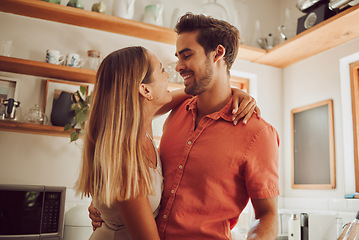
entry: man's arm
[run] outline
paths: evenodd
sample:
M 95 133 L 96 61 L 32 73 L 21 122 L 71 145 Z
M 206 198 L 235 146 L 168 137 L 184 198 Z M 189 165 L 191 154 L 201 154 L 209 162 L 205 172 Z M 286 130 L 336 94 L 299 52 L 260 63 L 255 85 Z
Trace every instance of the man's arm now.
M 251 199 L 255 214 L 255 221 L 252 225 L 248 233 L 247 240 L 275 240 L 278 234 L 278 212 L 277 207 L 278 197 L 271 197 L 273 198 L 261 199 Z

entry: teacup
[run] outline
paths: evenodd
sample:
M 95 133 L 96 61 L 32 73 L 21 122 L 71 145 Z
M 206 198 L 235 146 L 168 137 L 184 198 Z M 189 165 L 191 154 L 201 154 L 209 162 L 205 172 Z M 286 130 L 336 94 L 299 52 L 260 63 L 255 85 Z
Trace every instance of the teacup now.
M 46 53 L 46 62 L 49 63 L 59 65 L 63 63 L 65 59 L 66 58 L 62 55 L 60 53 L 58 50 L 47 50 Z
M 83 66 L 84 65 L 84 61 L 80 56 L 80 55 L 75 53 L 71 53 L 67 55 L 66 62 L 66 66 L 69 66 L 78 68 Z

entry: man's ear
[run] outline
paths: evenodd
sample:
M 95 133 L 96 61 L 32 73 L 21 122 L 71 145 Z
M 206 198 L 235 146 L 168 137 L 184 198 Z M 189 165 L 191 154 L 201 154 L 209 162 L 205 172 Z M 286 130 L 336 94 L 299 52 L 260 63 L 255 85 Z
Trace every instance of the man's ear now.
M 226 50 L 220 43 L 216 48 L 215 51 L 215 55 L 214 62 L 216 62 L 224 57 Z
M 139 90 L 140 96 L 141 94 L 144 98 L 149 99 L 152 97 L 151 94 L 151 93 L 150 89 L 148 85 L 144 83 L 141 83 L 139 86 Z

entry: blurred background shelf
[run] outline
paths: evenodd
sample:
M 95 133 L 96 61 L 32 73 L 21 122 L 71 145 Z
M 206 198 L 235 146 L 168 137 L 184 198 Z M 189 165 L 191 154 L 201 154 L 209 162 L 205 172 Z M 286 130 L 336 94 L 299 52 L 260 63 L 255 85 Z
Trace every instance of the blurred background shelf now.
M 42 125 L 12 121 L 0 120 L 0 130 L 2 131 L 6 131 L 22 133 L 36 134 L 43 135 L 53 136 L 66 137 L 70 137 L 70 131 L 64 132 L 64 127 L 52 126 L 46 125 Z
M 290 65 L 329 49 L 340 45 L 355 38 L 359 37 L 359 4 L 326 20 L 288 40 L 276 46 L 272 49 L 268 51 L 251 46 L 241 45 L 238 58 L 244 60 L 281 68 L 284 68 Z M 125 35 L 170 44 L 175 44 L 176 38 L 176 33 L 171 29 L 109 15 L 101 14 L 94 12 L 36 0 L 1 0 L 0 11 L 35 18 L 99 30 Z
M 29 60 L 4 56 L 0 56 L 0 71 L 16 73 L 35 76 L 60 79 L 72 81 L 76 82 L 91 83 L 95 83 L 96 71 L 87 69 L 77 68 L 67 66 L 51 64 L 48 63 Z

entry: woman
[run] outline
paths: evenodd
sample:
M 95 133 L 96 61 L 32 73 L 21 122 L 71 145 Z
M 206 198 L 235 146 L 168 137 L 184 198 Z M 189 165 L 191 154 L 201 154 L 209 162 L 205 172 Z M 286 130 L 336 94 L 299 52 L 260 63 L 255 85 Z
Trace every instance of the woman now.
M 97 74 L 97 78 L 92 96 L 91 108 L 86 126 L 86 134 L 84 138 L 83 159 L 82 170 L 76 186 L 77 191 L 83 195 L 92 197 L 94 206 L 101 212 L 101 216 L 105 223 L 91 235 L 91 239 L 159 239 L 154 218 L 157 216 L 162 190 L 161 162 L 152 138 L 152 120 L 157 112 L 164 113 L 183 101 L 188 96 L 181 90 L 170 93 L 167 89 L 168 85 L 168 75 L 157 58 L 143 47 L 128 47 L 114 52 L 107 56 L 102 62 Z M 242 101 L 246 107 L 244 112 L 252 113 L 255 106 L 254 101 Z

